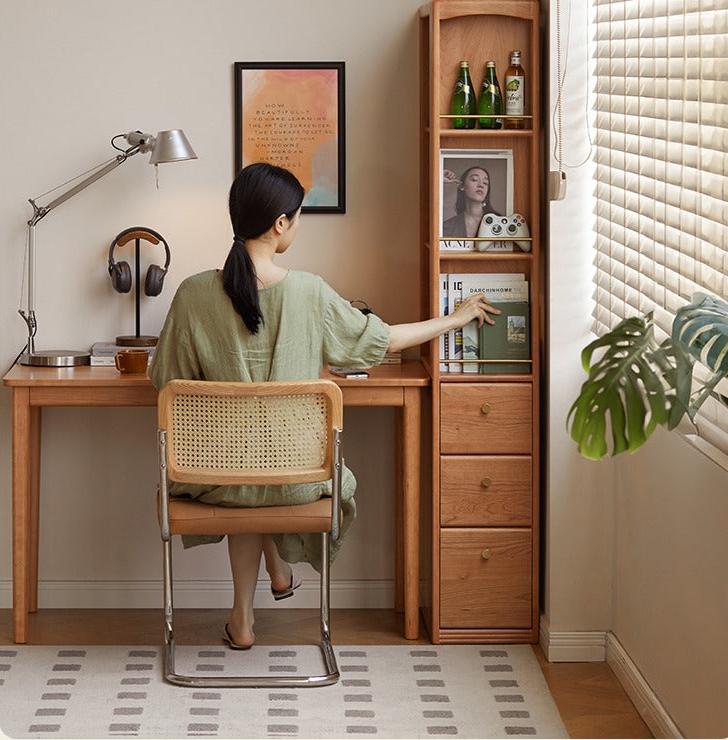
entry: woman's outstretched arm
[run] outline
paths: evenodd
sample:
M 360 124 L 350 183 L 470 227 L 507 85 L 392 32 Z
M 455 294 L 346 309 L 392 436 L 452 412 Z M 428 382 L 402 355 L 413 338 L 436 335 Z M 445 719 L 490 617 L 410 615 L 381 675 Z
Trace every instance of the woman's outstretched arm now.
M 446 332 L 461 328 L 472 320 L 477 320 L 480 327 L 485 322 L 491 324 L 495 323 L 487 314 L 500 314 L 499 310 L 494 308 L 487 303 L 482 293 L 476 293 L 464 300 L 455 312 L 449 315 L 418 322 L 407 324 L 391 325 L 388 351 L 395 352 L 430 341 Z

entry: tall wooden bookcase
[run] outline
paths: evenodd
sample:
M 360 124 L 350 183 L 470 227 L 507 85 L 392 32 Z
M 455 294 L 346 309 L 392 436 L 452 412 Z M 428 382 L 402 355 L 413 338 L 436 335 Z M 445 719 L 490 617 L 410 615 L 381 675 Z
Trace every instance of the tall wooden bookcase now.
M 440 273 L 523 272 L 530 283 L 531 366 L 528 374 L 441 374 L 439 341 L 423 346 L 422 357 L 432 376 L 431 414 L 427 414 L 431 433 L 432 496 L 423 496 L 423 537 L 421 596 L 426 624 L 434 643 L 538 642 L 539 516 L 541 417 L 540 355 L 543 330 L 541 213 L 540 20 L 538 0 L 435 0 L 420 9 L 420 138 L 422 315 L 426 317 L 440 316 Z M 526 217 L 531 233 L 532 252 L 440 252 L 440 149 L 513 150 L 514 210 Z M 526 77 L 525 128 L 494 130 L 455 130 L 447 116 L 460 60 L 470 60 L 474 88 L 479 91 L 486 60 L 495 59 L 502 90 L 510 52 L 520 48 Z

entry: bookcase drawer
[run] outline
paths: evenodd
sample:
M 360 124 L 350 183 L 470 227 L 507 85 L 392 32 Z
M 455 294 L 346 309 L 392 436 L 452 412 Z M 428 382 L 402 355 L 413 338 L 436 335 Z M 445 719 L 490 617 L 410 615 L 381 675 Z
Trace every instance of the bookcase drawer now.
M 532 577 L 531 529 L 492 530 L 486 529 L 441 529 L 441 575 L 440 620 L 443 628 L 530 628 L 532 617 Z
M 441 453 L 475 453 L 530 454 L 532 445 L 532 387 L 530 383 L 441 383 Z
M 531 526 L 532 510 L 532 458 L 527 456 L 442 456 L 441 461 L 441 526 L 511 526 Z

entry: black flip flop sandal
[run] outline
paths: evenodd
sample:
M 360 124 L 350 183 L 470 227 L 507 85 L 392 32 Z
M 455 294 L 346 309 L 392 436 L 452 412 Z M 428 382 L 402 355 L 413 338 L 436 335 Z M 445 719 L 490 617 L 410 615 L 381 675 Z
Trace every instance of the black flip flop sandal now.
M 271 585 L 271 590 L 274 600 L 277 601 L 293 596 L 295 590 L 301 586 L 302 582 L 301 578 L 296 579 L 295 575 L 292 571 L 290 584 L 286 589 L 280 590 L 275 590 Z

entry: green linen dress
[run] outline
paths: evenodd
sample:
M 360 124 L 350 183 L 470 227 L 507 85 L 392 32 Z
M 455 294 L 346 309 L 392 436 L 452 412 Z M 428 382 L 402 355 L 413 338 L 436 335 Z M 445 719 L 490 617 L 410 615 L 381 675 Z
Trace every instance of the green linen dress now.
M 159 390 L 171 379 L 260 382 L 318 379 L 325 364 L 364 368 L 380 364 L 389 345 L 389 326 L 374 314 L 364 315 L 336 293 L 321 277 L 305 272 L 292 270 L 278 283 L 259 290 L 259 301 L 263 320 L 256 335 L 251 334 L 223 288 L 222 271 L 209 270 L 185 279 L 178 288 L 161 332 L 149 373 L 154 386 Z M 331 493 L 331 481 L 321 483 L 271 486 L 219 486 L 170 483 L 170 495 L 188 497 L 207 503 L 226 506 L 271 506 L 309 503 Z M 274 538 L 281 556 L 290 563 L 306 561 L 319 571 L 321 562 L 319 534 L 277 534 Z M 335 556 L 355 516 L 354 494 L 357 480 L 346 466 L 342 476 L 342 501 L 343 521 L 340 540 L 331 544 L 331 557 Z M 223 540 L 221 536 L 184 536 L 183 543 L 185 547 Z

